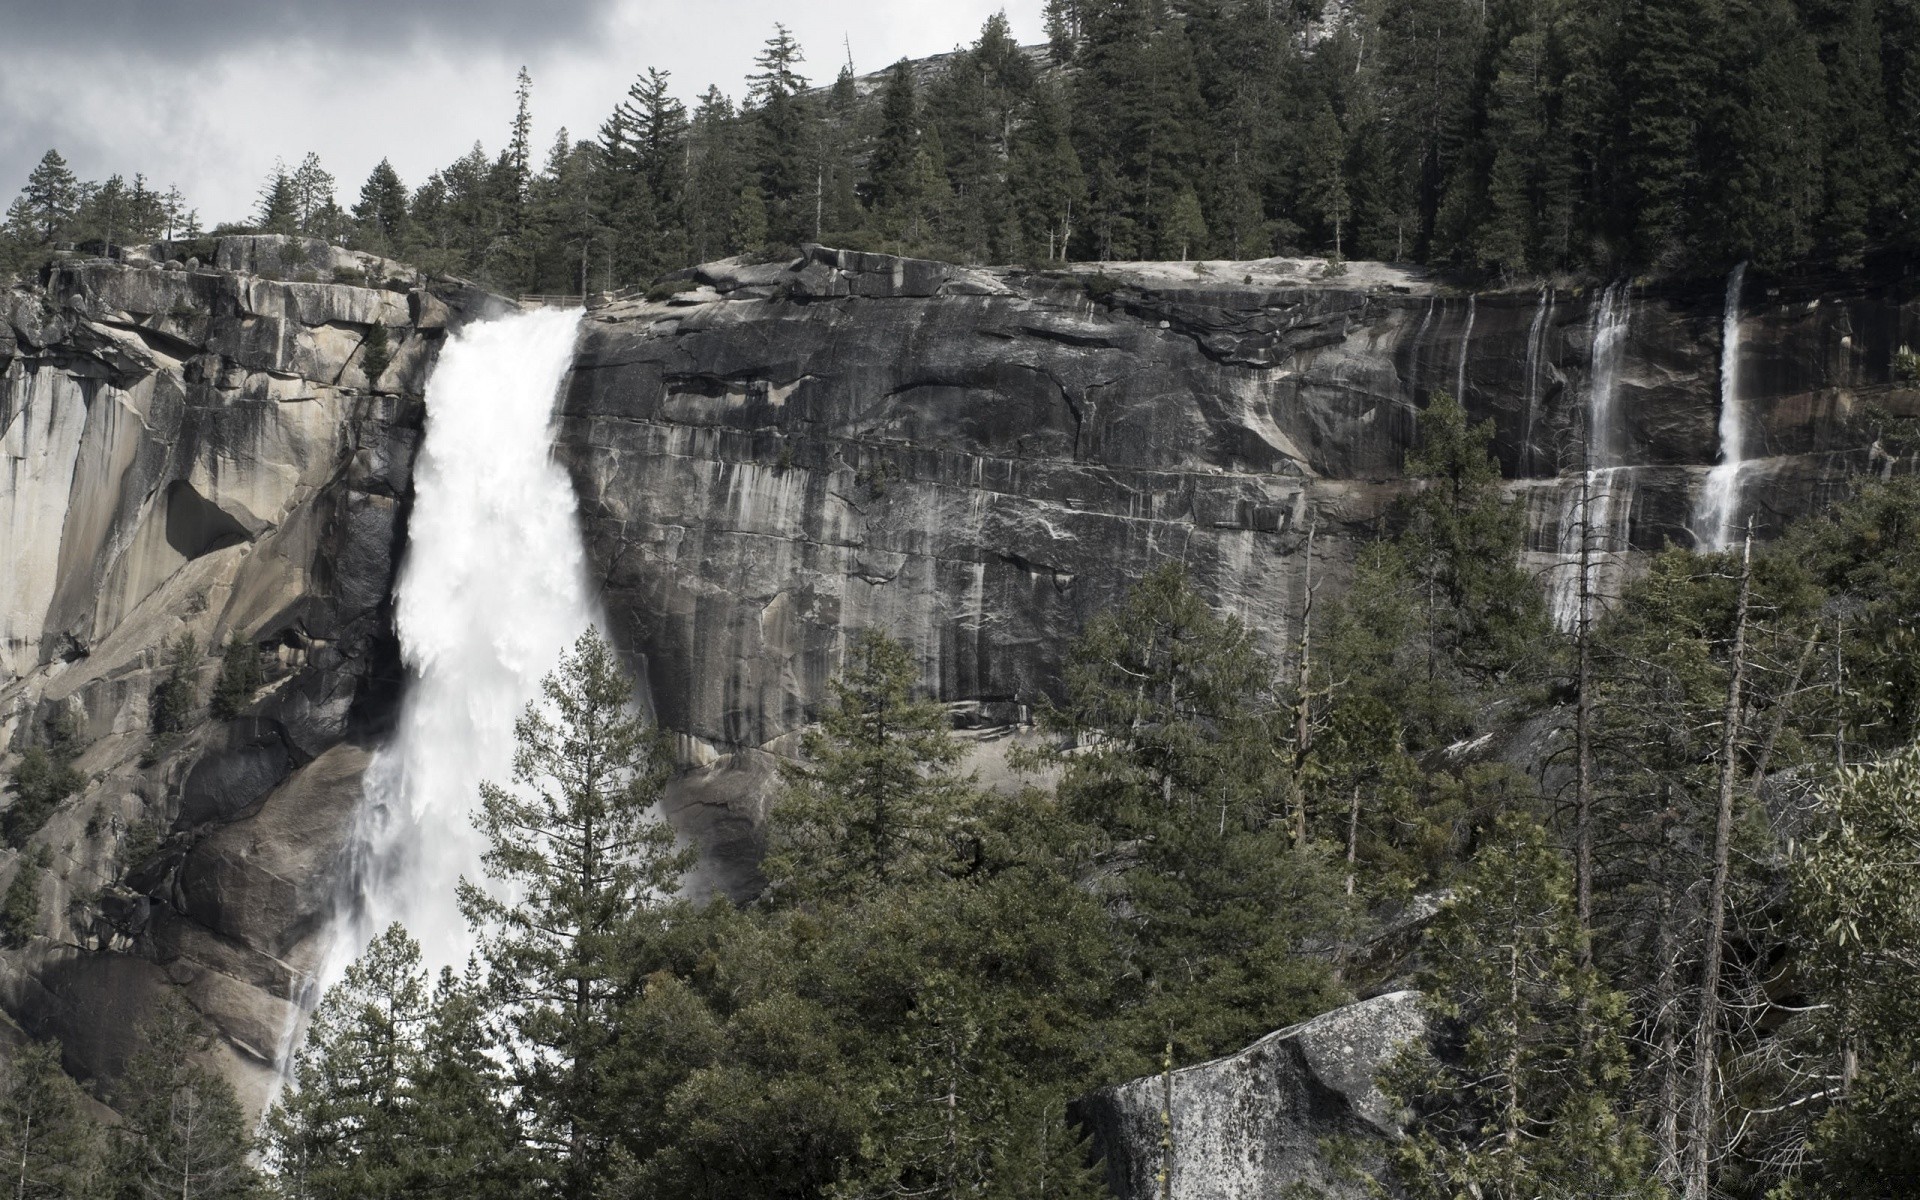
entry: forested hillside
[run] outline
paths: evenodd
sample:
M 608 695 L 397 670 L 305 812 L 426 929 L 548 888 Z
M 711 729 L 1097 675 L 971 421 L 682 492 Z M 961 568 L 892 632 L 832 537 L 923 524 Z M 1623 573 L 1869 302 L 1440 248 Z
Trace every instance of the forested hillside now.
M 519 114 L 496 152 L 480 146 L 425 180 L 403 181 L 384 161 L 354 193 L 310 155 L 267 179 L 253 224 L 267 231 L 314 233 L 513 291 L 572 293 L 636 286 L 694 262 L 817 241 L 975 262 L 1212 257 L 1242 259 L 1297 252 L 1423 263 L 1495 279 L 1723 269 L 1746 258 L 1768 268 L 1811 259 L 1851 266 L 1875 250 L 1912 251 L 1920 181 L 1920 12 L 1905 0 L 1362 0 L 1323 6 L 1303 0 L 1048 0 L 1049 46 L 1023 51 L 998 17 L 962 52 L 866 78 L 809 59 L 784 28 L 769 39 L 738 99 L 712 86 L 688 107 L 666 70 L 646 69 L 597 131 L 563 132 L 549 148 L 531 144 L 533 82 L 521 76 Z M 8 214 L 6 255 L 19 266 L 58 242 L 134 242 L 198 232 L 183 199 L 140 180 L 82 184 L 50 153 Z

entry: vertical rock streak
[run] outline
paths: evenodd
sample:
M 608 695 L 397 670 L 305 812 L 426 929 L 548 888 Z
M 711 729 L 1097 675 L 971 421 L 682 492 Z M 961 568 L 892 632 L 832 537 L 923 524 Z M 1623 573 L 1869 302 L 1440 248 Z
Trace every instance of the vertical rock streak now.
M 1746 263 L 1735 266 L 1728 279 L 1723 319 L 1722 348 L 1720 368 L 1719 459 L 1709 472 L 1694 515 L 1695 539 L 1704 550 L 1719 551 L 1729 548 L 1740 505 L 1742 474 L 1745 461 L 1745 416 L 1740 391 L 1741 301 Z
M 461 876 L 480 882 L 483 841 L 470 820 L 481 781 L 510 782 L 514 721 L 564 650 L 594 619 L 571 481 L 550 455 L 553 403 L 572 360 L 578 314 L 543 309 L 468 327 L 445 346 L 428 387 L 426 431 L 416 471 L 407 553 L 396 587 L 396 625 L 411 678 L 395 738 L 369 766 L 327 954 L 302 1008 L 337 978 L 373 932 L 398 919 L 421 944 L 429 969 L 464 963 L 473 945 L 454 898 Z

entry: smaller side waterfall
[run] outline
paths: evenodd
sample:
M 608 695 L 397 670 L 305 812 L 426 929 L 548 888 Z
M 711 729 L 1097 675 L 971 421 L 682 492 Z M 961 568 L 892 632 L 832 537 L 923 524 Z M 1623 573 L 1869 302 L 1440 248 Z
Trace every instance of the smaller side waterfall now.
M 1535 468 L 1534 435 L 1541 392 L 1541 376 L 1546 361 L 1545 338 L 1555 304 L 1555 295 L 1552 287 L 1544 287 L 1529 331 L 1524 371 L 1526 399 L 1523 432 L 1519 459 L 1520 475 L 1530 476 Z
M 1720 368 L 1719 459 L 1710 470 L 1695 511 L 1693 523 L 1696 543 L 1702 550 L 1719 551 L 1729 547 L 1739 513 L 1746 438 L 1745 417 L 1740 388 L 1741 324 L 1741 303 L 1746 263 L 1736 266 L 1728 277 L 1723 318 L 1723 336 Z
M 1559 506 L 1555 563 L 1549 589 L 1550 615 L 1559 628 L 1571 630 L 1584 618 L 1582 598 L 1604 596 L 1619 574 L 1618 554 L 1629 547 L 1634 485 L 1633 468 L 1624 462 L 1626 447 L 1619 430 L 1615 404 L 1631 323 L 1631 291 L 1625 283 L 1606 288 L 1594 313 L 1584 436 L 1584 460 L 1580 474 L 1563 483 Z
M 1466 402 L 1467 380 L 1467 370 L 1471 355 L 1471 341 L 1476 315 L 1476 297 L 1471 292 L 1468 297 L 1467 312 L 1462 334 L 1458 358 L 1457 374 L 1454 398 L 1464 406 Z

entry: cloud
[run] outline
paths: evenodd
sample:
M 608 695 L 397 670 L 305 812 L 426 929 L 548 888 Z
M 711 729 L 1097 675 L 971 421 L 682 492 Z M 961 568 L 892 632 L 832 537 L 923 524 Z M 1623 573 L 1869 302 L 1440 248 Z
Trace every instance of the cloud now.
M 293 3 L 288 0 L 24 0 L 3 18 L 8 40 L 16 48 L 84 53 L 104 51 L 129 57 L 172 58 L 185 67 L 194 59 L 299 43 L 340 43 L 382 57 L 398 42 L 420 41 L 523 47 L 595 36 L 614 7 L 614 0 L 328 0 L 324 3 Z

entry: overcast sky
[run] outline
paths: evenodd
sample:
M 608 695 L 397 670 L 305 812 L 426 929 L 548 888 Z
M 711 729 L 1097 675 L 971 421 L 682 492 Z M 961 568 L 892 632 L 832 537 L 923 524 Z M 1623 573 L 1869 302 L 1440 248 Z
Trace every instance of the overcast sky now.
M 142 172 L 157 189 L 177 183 L 206 225 L 244 218 L 277 156 L 293 163 L 312 149 L 339 181 L 340 202 L 349 207 L 371 166 L 388 156 L 410 187 L 481 140 L 491 154 L 501 148 L 512 112 L 515 72 L 524 63 L 533 76 L 536 143 L 543 153 L 561 125 L 580 137 L 592 134 L 639 70 L 651 65 L 670 70 L 681 97 L 690 100 L 713 82 L 738 100 L 754 54 L 778 20 L 791 27 L 807 52 L 810 77 L 829 82 L 850 50 L 857 70 L 866 74 L 902 57 L 940 53 L 971 41 L 990 14 L 1005 9 L 1022 43 L 1041 40 L 1038 0 L 303 0 L 0 0 L 0 208 L 9 203 L 44 150 L 56 146 L 83 179 Z

